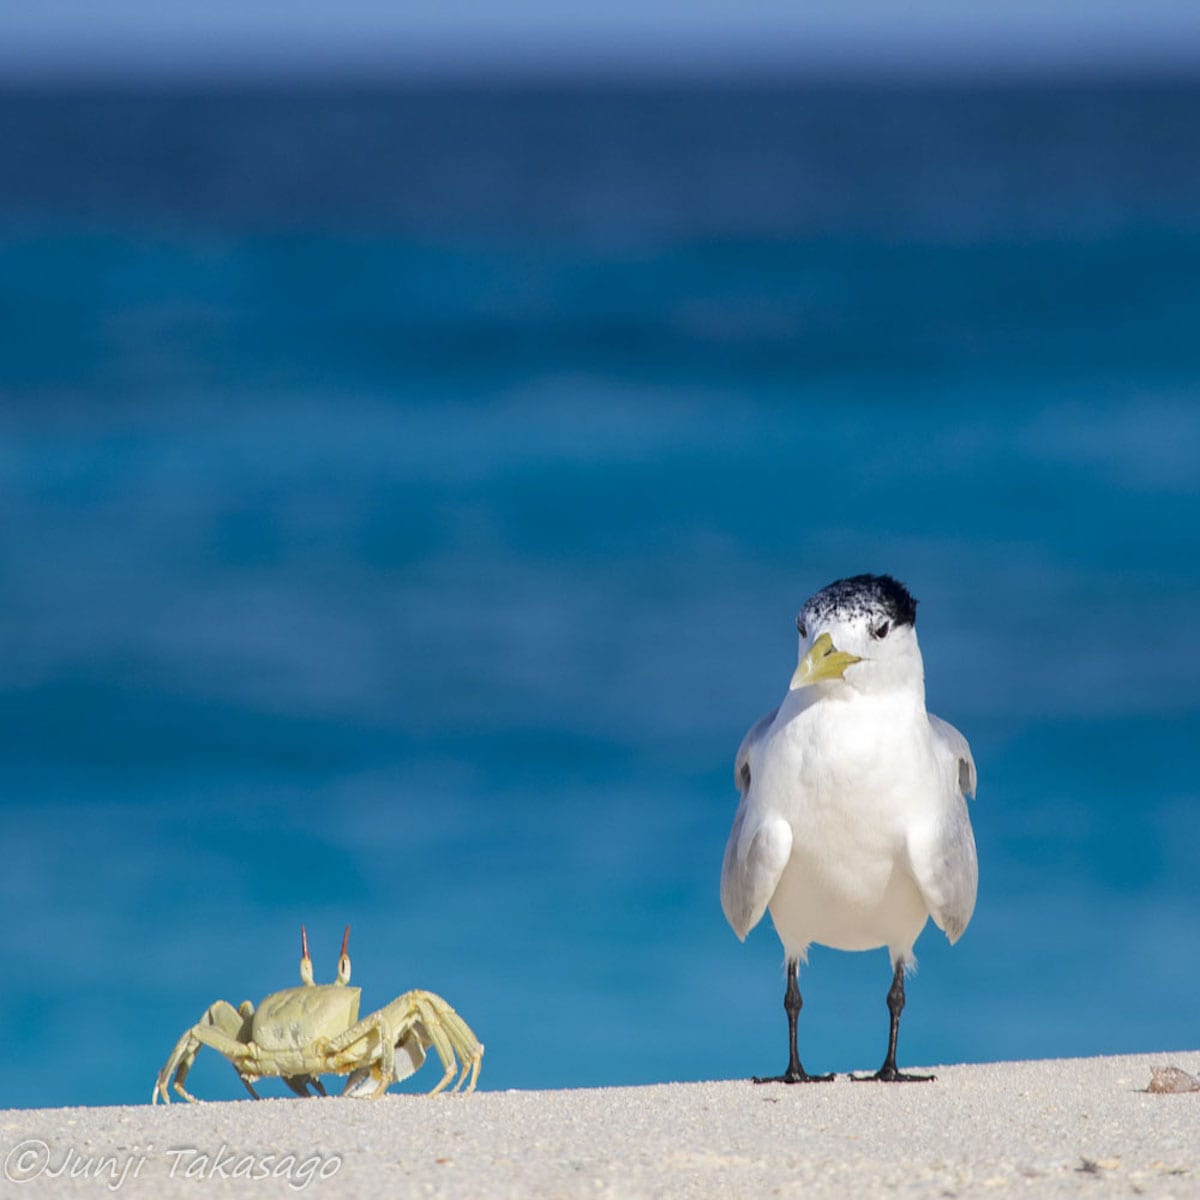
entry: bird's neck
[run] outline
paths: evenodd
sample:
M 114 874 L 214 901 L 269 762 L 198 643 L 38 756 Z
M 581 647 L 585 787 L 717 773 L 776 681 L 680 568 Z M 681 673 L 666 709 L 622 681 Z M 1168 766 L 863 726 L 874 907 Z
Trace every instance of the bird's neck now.
M 831 705 L 868 703 L 894 713 L 897 719 L 925 713 L 925 691 L 923 677 L 894 682 L 876 676 L 868 686 L 861 687 L 848 680 L 833 680 L 791 690 L 784 698 L 779 712 L 787 718 L 817 704 Z

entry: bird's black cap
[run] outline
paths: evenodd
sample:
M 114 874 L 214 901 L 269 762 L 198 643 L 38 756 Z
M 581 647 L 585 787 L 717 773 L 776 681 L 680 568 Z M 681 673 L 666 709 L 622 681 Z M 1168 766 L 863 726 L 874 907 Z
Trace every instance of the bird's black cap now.
M 802 619 L 812 622 L 825 619 L 835 614 L 845 618 L 861 614 L 879 615 L 898 625 L 915 625 L 917 602 L 904 585 L 889 575 L 862 574 L 833 582 L 813 595 L 803 606 Z

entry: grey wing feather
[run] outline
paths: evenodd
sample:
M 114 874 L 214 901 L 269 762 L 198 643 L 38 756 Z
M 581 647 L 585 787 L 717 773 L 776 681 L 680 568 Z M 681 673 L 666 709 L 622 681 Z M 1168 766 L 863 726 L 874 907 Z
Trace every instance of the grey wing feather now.
M 752 746 L 759 741 L 773 722 L 778 712 L 776 708 L 757 721 L 744 736 L 735 757 L 735 785 L 744 797 L 749 788 L 750 778 L 749 757 Z
M 975 765 L 967 740 L 955 727 L 929 713 L 933 749 L 940 769 L 943 801 L 935 822 L 914 832 L 910 838 L 910 856 L 917 880 L 935 922 L 953 944 L 967 927 L 974 910 L 978 880 L 976 848 L 966 800 L 975 794 L 977 778 Z
M 929 713 L 928 718 L 933 734 L 935 747 L 939 752 L 953 757 L 956 761 L 956 774 L 960 792 L 967 798 L 974 798 L 977 785 L 977 776 L 975 763 L 967 740 L 963 734 L 952 725 L 933 714 Z
M 789 824 L 781 818 L 764 813 L 753 793 L 750 763 L 750 750 L 762 738 L 773 723 L 777 709 L 757 721 L 744 738 L 735 758 L 735 781 L 741 793 L 741 799 L 725 851 L 721 879 L 721 904 L 727 919 L 739 938 L 743 939 L 761 918 L 774 892 L 791 852 L 792 832 Z

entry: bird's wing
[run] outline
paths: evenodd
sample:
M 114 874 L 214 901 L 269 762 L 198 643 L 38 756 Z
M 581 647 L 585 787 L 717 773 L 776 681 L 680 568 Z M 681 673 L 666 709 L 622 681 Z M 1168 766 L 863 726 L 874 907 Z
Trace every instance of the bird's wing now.
M 967 740 L 961 732 L 944 720 L 931 713 L 927 715 L 933 734 L 935 747 L 940 755 L 945 755 L 954 759 L 959 789 L 962 795 L 967 798 L 974 798 L 977 784 L 976 766 Z
M 749 757 L 751 748 L 761 739 L 772 724 L 778 712 L 776 708 L 757 721 L 748 731 L 742 740 L 735 757 L 735 785 L 744 798 L 749 789 L 750 781 Z
M 938 765 L 943 802 L 933 819 L 914 828 L 909 834 L 909 853 L 915 877 L 935 922 L 953 943 L 960 937 L 970 920 L 975 906 L 978 878 L 976 850 L 966 799 L 975 795 L 976 769 L 967 740 L 956 728 L 929 713 L 934 753 Z
M 791 826 L 787 821 L 766 811 L 751 786 L 750 751 L 754 744 L 762 738 L 773 723 L 777 710 L 773 710 L 754 725 L 743 740 L 735 760 L 735 780 L 741 792 L 741 799 L 725 851 L 721 879 L 721 904 L 728 921 L 741 940 L 761 919 L 790 856 L 792 841 Z

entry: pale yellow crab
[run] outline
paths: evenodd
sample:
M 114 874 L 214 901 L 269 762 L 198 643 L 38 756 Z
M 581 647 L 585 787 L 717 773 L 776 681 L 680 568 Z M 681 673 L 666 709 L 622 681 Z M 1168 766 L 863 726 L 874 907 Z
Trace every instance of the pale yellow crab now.
M 445 1072 L 430 1094 L 446 1089 L 459 1071 L 454 1090 L 475 1088 L 484 1048 L 466 1023 L 445 1000 L 428 991 L 412 990 L 359 1021 L 360 988 L 348 986 L 351 970 L 348 948 L 349 925 L 344 935 L 335 983 L 315 985 L 305 929 L 302 925 L 301 986 L 271 993 L 256 1008 L 247 1000 L 237 1008 L 221 999 L 208 1008 L 198 1023 L 184 1033 L 157 1078 L 151 1101 L 169 1102 L 168 1081 L 182 1098 L 197 1102 L 182 1086 L 201 1046 L 209 1046 L 229 1059 L 253 1098 L 258 1099 L 252 1083 L 265 1076 L 280 1076 L 296 1095 L 326 1094 L 319 1077 L 323 1074 L 349 1075 L 342 1094 L 358 1098 L 379 1098 L 393 1082 L 407 1078 L 423 1065 L 429 1046 L 437 1052 Z

